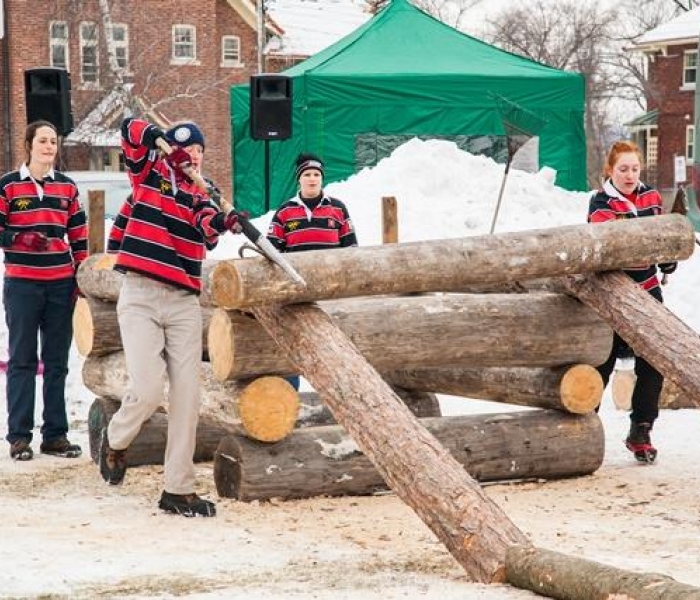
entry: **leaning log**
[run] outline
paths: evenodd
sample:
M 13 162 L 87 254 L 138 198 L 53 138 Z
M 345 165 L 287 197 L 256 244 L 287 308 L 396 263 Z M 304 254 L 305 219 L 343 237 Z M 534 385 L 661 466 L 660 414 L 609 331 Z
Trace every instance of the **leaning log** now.
M 625 340 L 638 356 L 642 356 L 664 376 L 679 386 L 694 404 L 700 405 L 700 369 L 696 368 L 700 361 L 700 335 L 687 325 L 622 272 L 609 272 L 582 276 L 565 277 L 564 281 L 569 291 L 594 310 Z
M 162 408 L 157 411 L 143 424 L 139 433 L 129 446 L 127 453 L 127 466 L 154 465 L 163 464 L 167 437 L 167 414 Z M 196 434 L 196 445 L 194 457 L 195 462 L 211 461 L 221 439 L 234 432 L 234 428 L 203 415 L 199 418 Z M 112 417 L 121 405 L 119 401 L 97 397 L 89 408 L 88 419 L 89 445 L 91 458 L 97 463 L 101 435 L 103 428 L 107 427 Z
M 677 410 L 675 409 L 696 408 L 700 407 L 700 402 L 693 402 L 686 393 L 670 380 L 666 379 L 664 382 L 659 400 L 659 404 L 660 408 L 670 409 Z
M 73 316 L 73 328 L 76 347 L 81 356 L 87 357 L 94 356 L 102 356 L 123 350 L 123 346 L 119 327 L 116 303 L 91 296 L 86 296 L 77 300 Z M 208 329 L 212 314 L 212 308 L 202 307 L 202 333 L 203 357 L 207 358 Z
M 598 415 L 574 416 L 555 411 L 525 411 L 508 413 L 421 419 L 422 423 L 466 470 L 472 477 L 480 482 L 531 479 L 555 479 L 590 474 L 601 466 L 604 456 L 604 437 L 602 425 Z M 261 500 L 276 497 L 287 499 L 330 495 L 369 495 L 388 488 L 370 461 L 339 425 L 296 430 L 280 443 L 271 446 L 254 442 L 240 435 L 232 434 L 222 439 L 214 459 L 214 477 L 219 495 L 245 501 Z
M 527 544 L 527 539 L 442 445 L 420 423 L 350 341 L 325 313 L 316 305 L 281 306 L 269 305 L 252 309 L 257 318 L 328 405 L 336 418 L 375 466 L 384 480 L 419 516 L 466 570 L 468 576 L 479 582 L 501 582 L 504 577 L 505 550 L 512 544 Z
M 203 362 L 200 369 L 201 413 L 207 418 L 228 427 L 240 427 L 245 434 L 262 441 L 277 441 L 290 433 L 299 417 L 300 403 L 298 394 L 286 380 L 278 377 L 265 377 L 253 380 L 219 382 L 213 377 L 210 363 Z M 106 399 L 122 400 L 127 391 L 129 378 L 123 351 L 104 356 L 90 356 L 84 360 L 82 372 L 83 384 L 96 396 Z M 163 384 L 166 396 L 168 387 L 164 380 Z
M 114 270 L 116 254 L 95 254 L 90 256 L 82 263 L 76 275 L 78 286 L 83 294 L 111 302 L 117 302 L 124 277 L 123 273 Z M 202 292 L 199 298 L 201 306 L 213 306 L 213 300 L 211 296 L 211 286 L 209 280 L 211 273 L 218 261 L 212 260 L 204 260 L 202 267 Z
M 554 409 L 576 414 L 588 414 L 600 404 L 604 389 L 602 378 L 596 369 L 589 365 L 578 365 L 549 368 L 514 367 L 508 368 L 495 367 L 487 368 L 430 368 L 396 371 L 383 375 L 389 382 L 407 389 L 433 392 L 505 403 L 536 408 Z
M 308 286 L 300 288 L 272 263 L 262 258 L 219 261 L 211 275 L 212 293 L 217 306 L 230 309 L 250 307 L 267 303 L 291 303 L 372 295 L 397 294 L 413 292 L 440 292 L 461 291 L 471 284 L 498 283 L 630 267 L 636 265 L 671 261 L 688 258 L 693 252 L 695 241 L 692 225 L 681 215 L 665 215 L 646 219 L 617 221 L 601 224 L 585 224 L 494 235 L 289 254 L 286 258 L 305 280 Z
M 377 370 L 387 372 L 402 369 L 449 366 L 554 366 L 573 363 L 600 364 L 608 357 L 612 344 L 612 331 L 594 314 L 578 302 L 563 294 L 525 294 L 443 295 L 354 299 L 324 303 L 323 308 Z M 289 375 L 297 372 L 293 364 L 253 318 L 237 311 L 216 309 L 209 330 L 208 349 L 215 376 L 220 380 L 237 379 L 267 374 Z
M 564 600 L 597 600 L 601 599 L 638 600 L 700 600 L 700 588 L 681 583 L 665 575 L 653 573 L 636 573 L 577 557 L 535 547 L 514 546 L 508 549 L 506 557 L 506 580 L 510 585 L 532 591 L 539 595 Z

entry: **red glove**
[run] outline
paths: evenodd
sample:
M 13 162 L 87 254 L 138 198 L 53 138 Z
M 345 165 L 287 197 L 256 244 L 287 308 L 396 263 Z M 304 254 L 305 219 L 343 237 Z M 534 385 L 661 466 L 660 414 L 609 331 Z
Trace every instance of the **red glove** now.
M 11 249 L 15 250 L 39 252 L 44 251 L 48 248 L 49 241 L 46 235 L 40 232 L 30 231 L 23 231 L 16 234 L 12 240 Z
M 189 181 L 190 181 L 190 178 L 184 170 L 192 166 L 192 160 L 190 156 L 183 148 L 175 146 L 172 150 L 171 153 L 165 156 L 165 161 L 175 172 L 179 176 Z
M 238 217 L 245 219 L 249 219 L 249 213 L 246 211 L 240 211 L 232 210 L 224 217 L 224 225 L 226 229 L 238 234 L 242 232 L 243 229 Z

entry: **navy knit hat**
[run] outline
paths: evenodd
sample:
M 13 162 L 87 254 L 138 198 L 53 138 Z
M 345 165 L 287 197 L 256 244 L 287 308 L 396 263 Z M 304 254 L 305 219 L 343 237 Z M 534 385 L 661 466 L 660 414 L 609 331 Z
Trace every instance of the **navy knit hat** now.
M 204 135 L 198 126 L 191 122 L 185 122 L 176 124 L 165 132 L 165 139 L 170 143 L 182 147 L 186 147 L 194 144 L 198 144 L 205 148 Z
M 314 154 L 307 153 L 305 154 L 300 154 L 296 160 L 295 178 L 297 181 L 305 170 L 315 169 L 320 171 L 322 176 L 324 175 L 324 166 L 322 160 Z

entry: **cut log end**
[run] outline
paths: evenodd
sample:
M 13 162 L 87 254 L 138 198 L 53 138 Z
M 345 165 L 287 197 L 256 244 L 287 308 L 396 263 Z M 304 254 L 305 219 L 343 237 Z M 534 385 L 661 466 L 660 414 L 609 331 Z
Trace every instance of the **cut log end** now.
M 94 337 L 93 320 L 89 303 L 85 298 L 78 298 L 73 315 L 73 328 L 76 347 L 81 356 L 85 357 L 89 356 L 92 350 Z
M 569 412 L 576 414 L 587 414 L 593 411 L 600 404 L 604 389 L 602 377 L 594 367 L 584 364 L 579 364 L 569 368 L 563 376 L 560 385 L 560 392 L 562 404 Z
M 220 309 L 216 309 L 212 315 L 208 330 L 208 334 L 207 346 L 214 376 L 219 381 L 226 381 L 229 377 L 233 369 L 234 356 L 232 336 L 233 338 L 232 324 L 225 310 Z
M 264 442 L 277 442 L 289 435 L 294 428 L 300 409 L 300 402 L 298 393 L 289 382 L 282 378 L 273 376 L 257 378 L 244 389 L 238 400 L 238 412 L 242 427 L 247 435 L 256 440 Z
M 214 303 L 218 306 L 224 308 L 236 308 L 241 305 L 241 285 L 239 273 L 236 267 L 230 264 L 226 261 L 220 261 L 213 270 L 211 276 Z

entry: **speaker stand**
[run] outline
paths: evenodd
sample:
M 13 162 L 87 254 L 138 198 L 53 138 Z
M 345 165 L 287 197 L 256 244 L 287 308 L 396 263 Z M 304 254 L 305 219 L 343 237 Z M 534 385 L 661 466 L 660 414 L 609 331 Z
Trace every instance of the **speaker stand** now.
M 265 213 L 269 212 L 270 208 L 270 161 L 269 140 L 265 139 L 264 142 L 264 199 Z

